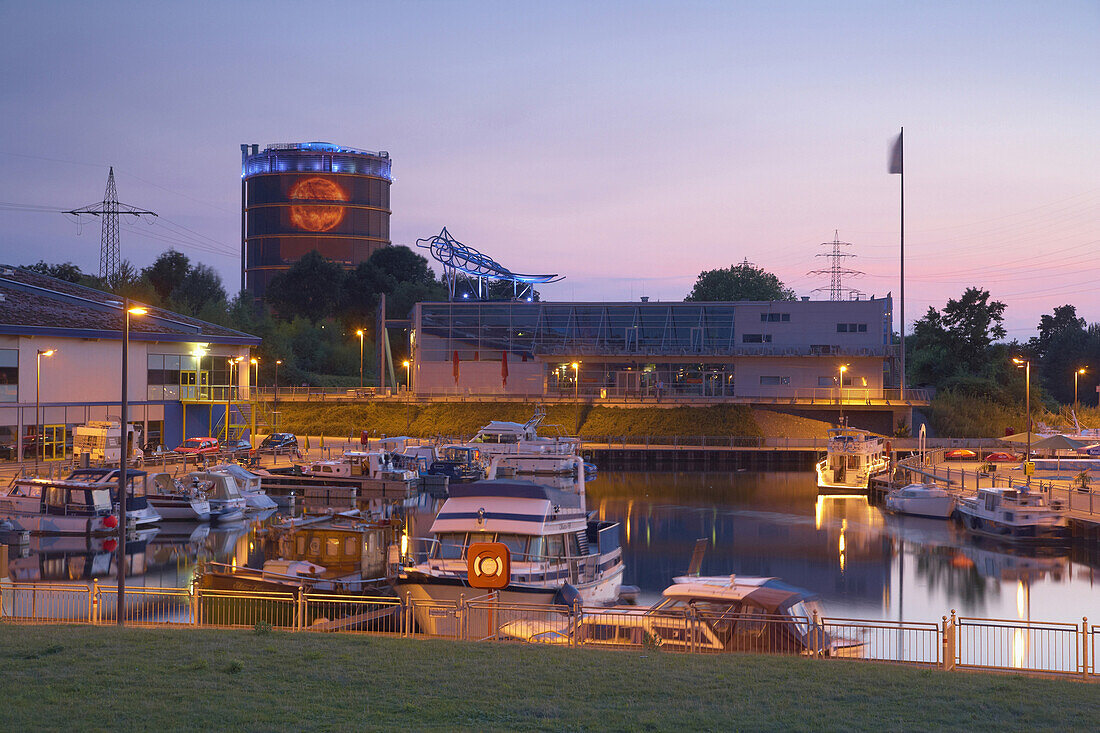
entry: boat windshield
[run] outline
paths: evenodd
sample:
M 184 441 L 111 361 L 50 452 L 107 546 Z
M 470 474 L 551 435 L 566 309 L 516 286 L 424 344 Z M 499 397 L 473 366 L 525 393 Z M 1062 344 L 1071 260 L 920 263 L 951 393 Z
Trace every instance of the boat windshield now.
M 793 619 L 793 626 L 796 631 L 804 637 L 808 635 L 809 630 L 809 626 L 815 612 L 820 616 L 820 606 L 814 601 L 799 601 L 788 608 L 788 613 Z

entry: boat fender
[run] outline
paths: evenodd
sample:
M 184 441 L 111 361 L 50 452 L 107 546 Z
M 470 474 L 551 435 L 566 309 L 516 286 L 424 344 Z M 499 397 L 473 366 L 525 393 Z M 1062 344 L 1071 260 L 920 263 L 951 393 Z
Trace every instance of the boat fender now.
M 570 584 L 566 583 L 556 592 L 552 601 L 553 605 L 563 605 L 572 608 L 578 602 L 582 602 L 581 596 L 578 590 Z

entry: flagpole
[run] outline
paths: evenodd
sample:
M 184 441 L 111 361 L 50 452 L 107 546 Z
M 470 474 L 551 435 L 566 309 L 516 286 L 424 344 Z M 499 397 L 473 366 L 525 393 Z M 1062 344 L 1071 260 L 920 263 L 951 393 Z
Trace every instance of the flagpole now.
M 903 159 L 904 155 L 903 137 L 904 128 L 902 127 L 899 134 L 900 168 L 900 296 L 900 335 L 901 357 L 900 392 L 900 399 L 904 401 L 904 395 L 906 375 L 905 323 L 905 280 L 904 267 L 905 263 L 904 248 L 904 167 Z

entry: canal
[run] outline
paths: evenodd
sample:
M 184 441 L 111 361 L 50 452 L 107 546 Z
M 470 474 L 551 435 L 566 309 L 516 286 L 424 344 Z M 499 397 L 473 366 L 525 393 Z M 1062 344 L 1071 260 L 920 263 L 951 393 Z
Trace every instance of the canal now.
M 1100 565 L 1096 548 L 1069 547 L 1058 549 L 1014 548 L 973 538 L 953 522 L 897 517 L 883 512 L 864 497 L 819 495 L 811 472 L 732 472 L 606 471 L 588 485 L 588 507 L 603 519 L 620 520 L 626 565 L 625 583 L 640 587 L 640 605 L 655 601 L 674 576 L 686 571 L 697 538 L 710 540 L 701 571 L 707 575 L 770 575 L 819 594 L 828 616 L 878 620 L 937 621 L 952 609 L 965 616 L 1071 622 L 1100 618 Z M 268 519 L 226 527 L 172 523 L 146 531 L 127 557 L 128 584 L 149 587 L 187 587 L 200 560 L 261 567 L 264 560 L 255 534 Z M 10 547 L 8 575 L 13 581 L 114 582 L 114 542 L 109 539 L 33 538 L 30 546 Z M 413 534 L 425 535 L 440 502 L 424 499 L 409 508 Z

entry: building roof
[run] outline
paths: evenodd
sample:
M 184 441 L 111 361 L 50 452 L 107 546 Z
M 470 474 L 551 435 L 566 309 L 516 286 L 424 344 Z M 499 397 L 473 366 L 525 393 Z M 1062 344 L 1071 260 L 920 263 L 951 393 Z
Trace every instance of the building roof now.
M 50 335 L 75 338 L 121 338 L 123 326 L 123 303 L 119 296 L 47 276 L 22 268 L 0 265 L 0 334 L 15 335 Z M 149 310 L 148 314 L 130 319 L 130 339 L 144 341 L 199 341 L 225 344 L 258 345 L 262 339 L 249 334 L 156 307 L 141 304 Z

